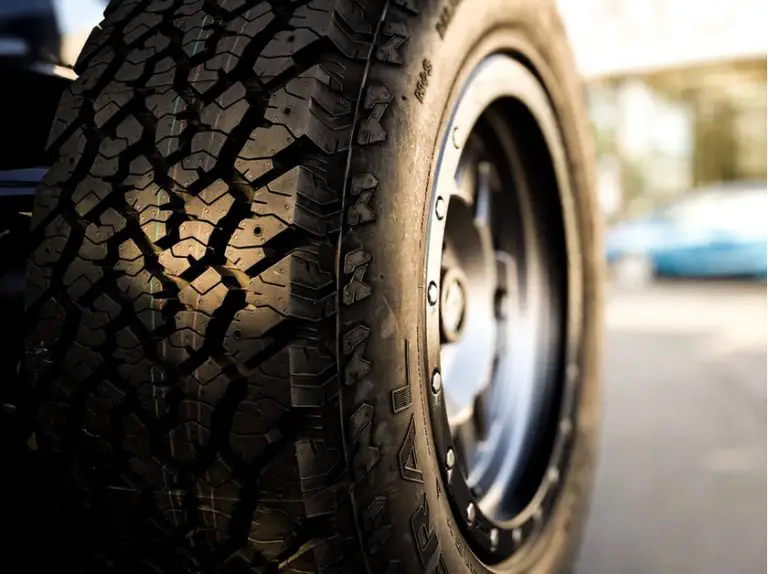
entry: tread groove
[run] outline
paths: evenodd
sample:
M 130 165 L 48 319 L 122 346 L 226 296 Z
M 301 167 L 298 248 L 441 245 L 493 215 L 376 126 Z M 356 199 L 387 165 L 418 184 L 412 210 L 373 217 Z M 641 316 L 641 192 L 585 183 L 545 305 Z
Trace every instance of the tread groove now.
M 339 567 L 357 568 L 365 558 L 350 543 L 342 555 L 332 550 L 342 540 L 363 542 L 348 496 L 348 464 L 339 414 L 339 359 L 336 348 L 337 258 L 345 189 L 343 170 L 348 161 L 368 67 L 382 19 L 378 5 L 349 0 L 254 1 L 230 0 L 112 0 L 101 25 L 92 32 L 76 66 L 79 75 L 62 100 L 48 146 L 59 158 L 41 187 L 32 237 L 35 247 L 28 265 L 29 368 L 37 381 L 41 453 L 50 458 L 53 475 L 68 479 L 56 492 L 71 500 L 59 508 L 83 507 L 57 544 L 69 559 L 79 560 L 76 548 L 96 547 L 85 568 L 98 572 L 119 561 L 129 571 L 186 572 L 337 572 Z M 110 524 L 115 536 L 93 530 L 99 522 Z M 74 519 L 54 512 L 55 521 Z M 265 511 L 276 520 L 260 520 Z

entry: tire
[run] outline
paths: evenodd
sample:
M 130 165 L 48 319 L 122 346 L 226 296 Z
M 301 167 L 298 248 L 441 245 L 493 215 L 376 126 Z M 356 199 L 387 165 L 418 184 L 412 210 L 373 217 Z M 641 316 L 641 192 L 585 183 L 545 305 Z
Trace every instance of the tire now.
M 598 411 L 601 267 L 588 123 L 564 32 L 551 3 L 538 0 L 490 0 L 440 3 L 415 0 L 315 0 L 308 2 L 245 2 L 241 0 L 126 0 L 109 5 L 102 25 L 93 31 L 75 69 L 81 76 L 64 95 L 49 141 L 58 158 L 41 187 L 32 222 L 33 250 L 27 267 L 27 372 L 39 402 L 36 437 L 50 499 L 47 529 L 58 528 L 56 562 L 81 572 L 265 572 L 370 573 L 559 571 L 571 564 L 588 501 L 594 462 Z M 423 344 L 425 240 L 430 210 L 430 175 L 449 106 L 472 63 L 497 50 L 513 51 L 533 69 L 546 87 L 561 130 L 574 192 L 568 214 L 575 222 L 581 250 L 571 255 L 583 274 L 578 369 L 567 370 L 577 388 L 571 447 L 552 508 L 525 523 L 525 545 L 496 565 L 477 556 L 449 502 L 431 427 L 428 358 Z

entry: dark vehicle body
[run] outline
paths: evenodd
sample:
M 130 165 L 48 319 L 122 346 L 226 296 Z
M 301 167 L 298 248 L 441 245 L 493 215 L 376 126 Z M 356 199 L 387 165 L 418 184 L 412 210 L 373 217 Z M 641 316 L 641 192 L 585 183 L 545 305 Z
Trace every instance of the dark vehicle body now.
M 73 69 L 80 50 L 94 26 L 99 22 L 105 3 L 100 0 L 0 0 L 0 76 L 3 88 L 0 92 L 3 105 L 0 109 L 4 135 L 0 144 L 0 169 L 7 171 L 44 165 L 44 148 L 51 122 L 62 91 L 75 77 Z
M 6 383 L 14 378 L 21 344 L 18 336 L 23 305 L 25 242 L 35 190 L 50 164 L 45 151 L 46 141 L 62 92 L 76 76 L 73 70 L 77 56 L 92 29 L 100 20 L 105 3 L 101 0 L 0 0 L 0 123 L 2 130 L 0 141 L 0 313 L 3 328 L 0 332 L 0 380 L 4 382 L 5 392 L 13 393 L 11 386 Z

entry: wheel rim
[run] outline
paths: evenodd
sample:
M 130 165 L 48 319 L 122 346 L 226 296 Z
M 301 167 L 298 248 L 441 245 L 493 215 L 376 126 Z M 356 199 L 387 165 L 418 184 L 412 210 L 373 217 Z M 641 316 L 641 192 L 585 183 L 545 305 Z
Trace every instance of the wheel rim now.
M 572 284 L 580 272 L 574 222 L 567 217 L 570 190 L 565 154 L 555 117 L 543 88 L 530 70 L 509 56 L 495 55 L 486 58 L 469 76 L 452 111 L 438 156 L 433 185 L 433 215 L 429 229 L 427 263 L 427 348 L 433 360 L 431 415 L 436 444 L 440 450 L 449 499 L 470 543 L 487 563 L 499 562 L 518 550 L 543 522 L 546 496 L 552 502 L 567 462 L 573 415 L 573 392 L 578 371 L 574 357 L 579 330 L 573 327 L 580 321 L 580 290 Z M 546 167 L 529 165 L 534 139 Z

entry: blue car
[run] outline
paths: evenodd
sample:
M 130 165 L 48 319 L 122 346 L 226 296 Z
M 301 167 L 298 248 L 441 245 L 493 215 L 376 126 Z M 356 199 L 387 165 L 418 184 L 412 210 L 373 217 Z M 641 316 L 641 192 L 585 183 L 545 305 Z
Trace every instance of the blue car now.
M 606 236 L 607 261 L 615 279 L 623 283 L 644 283 L 656 276 L 679 277 L 746 277 L 765 278 L 767 272 L 768 198 L 764 182 L 725 185 L 691 192 L 647 217 L 621 223 L 609 230 Z

